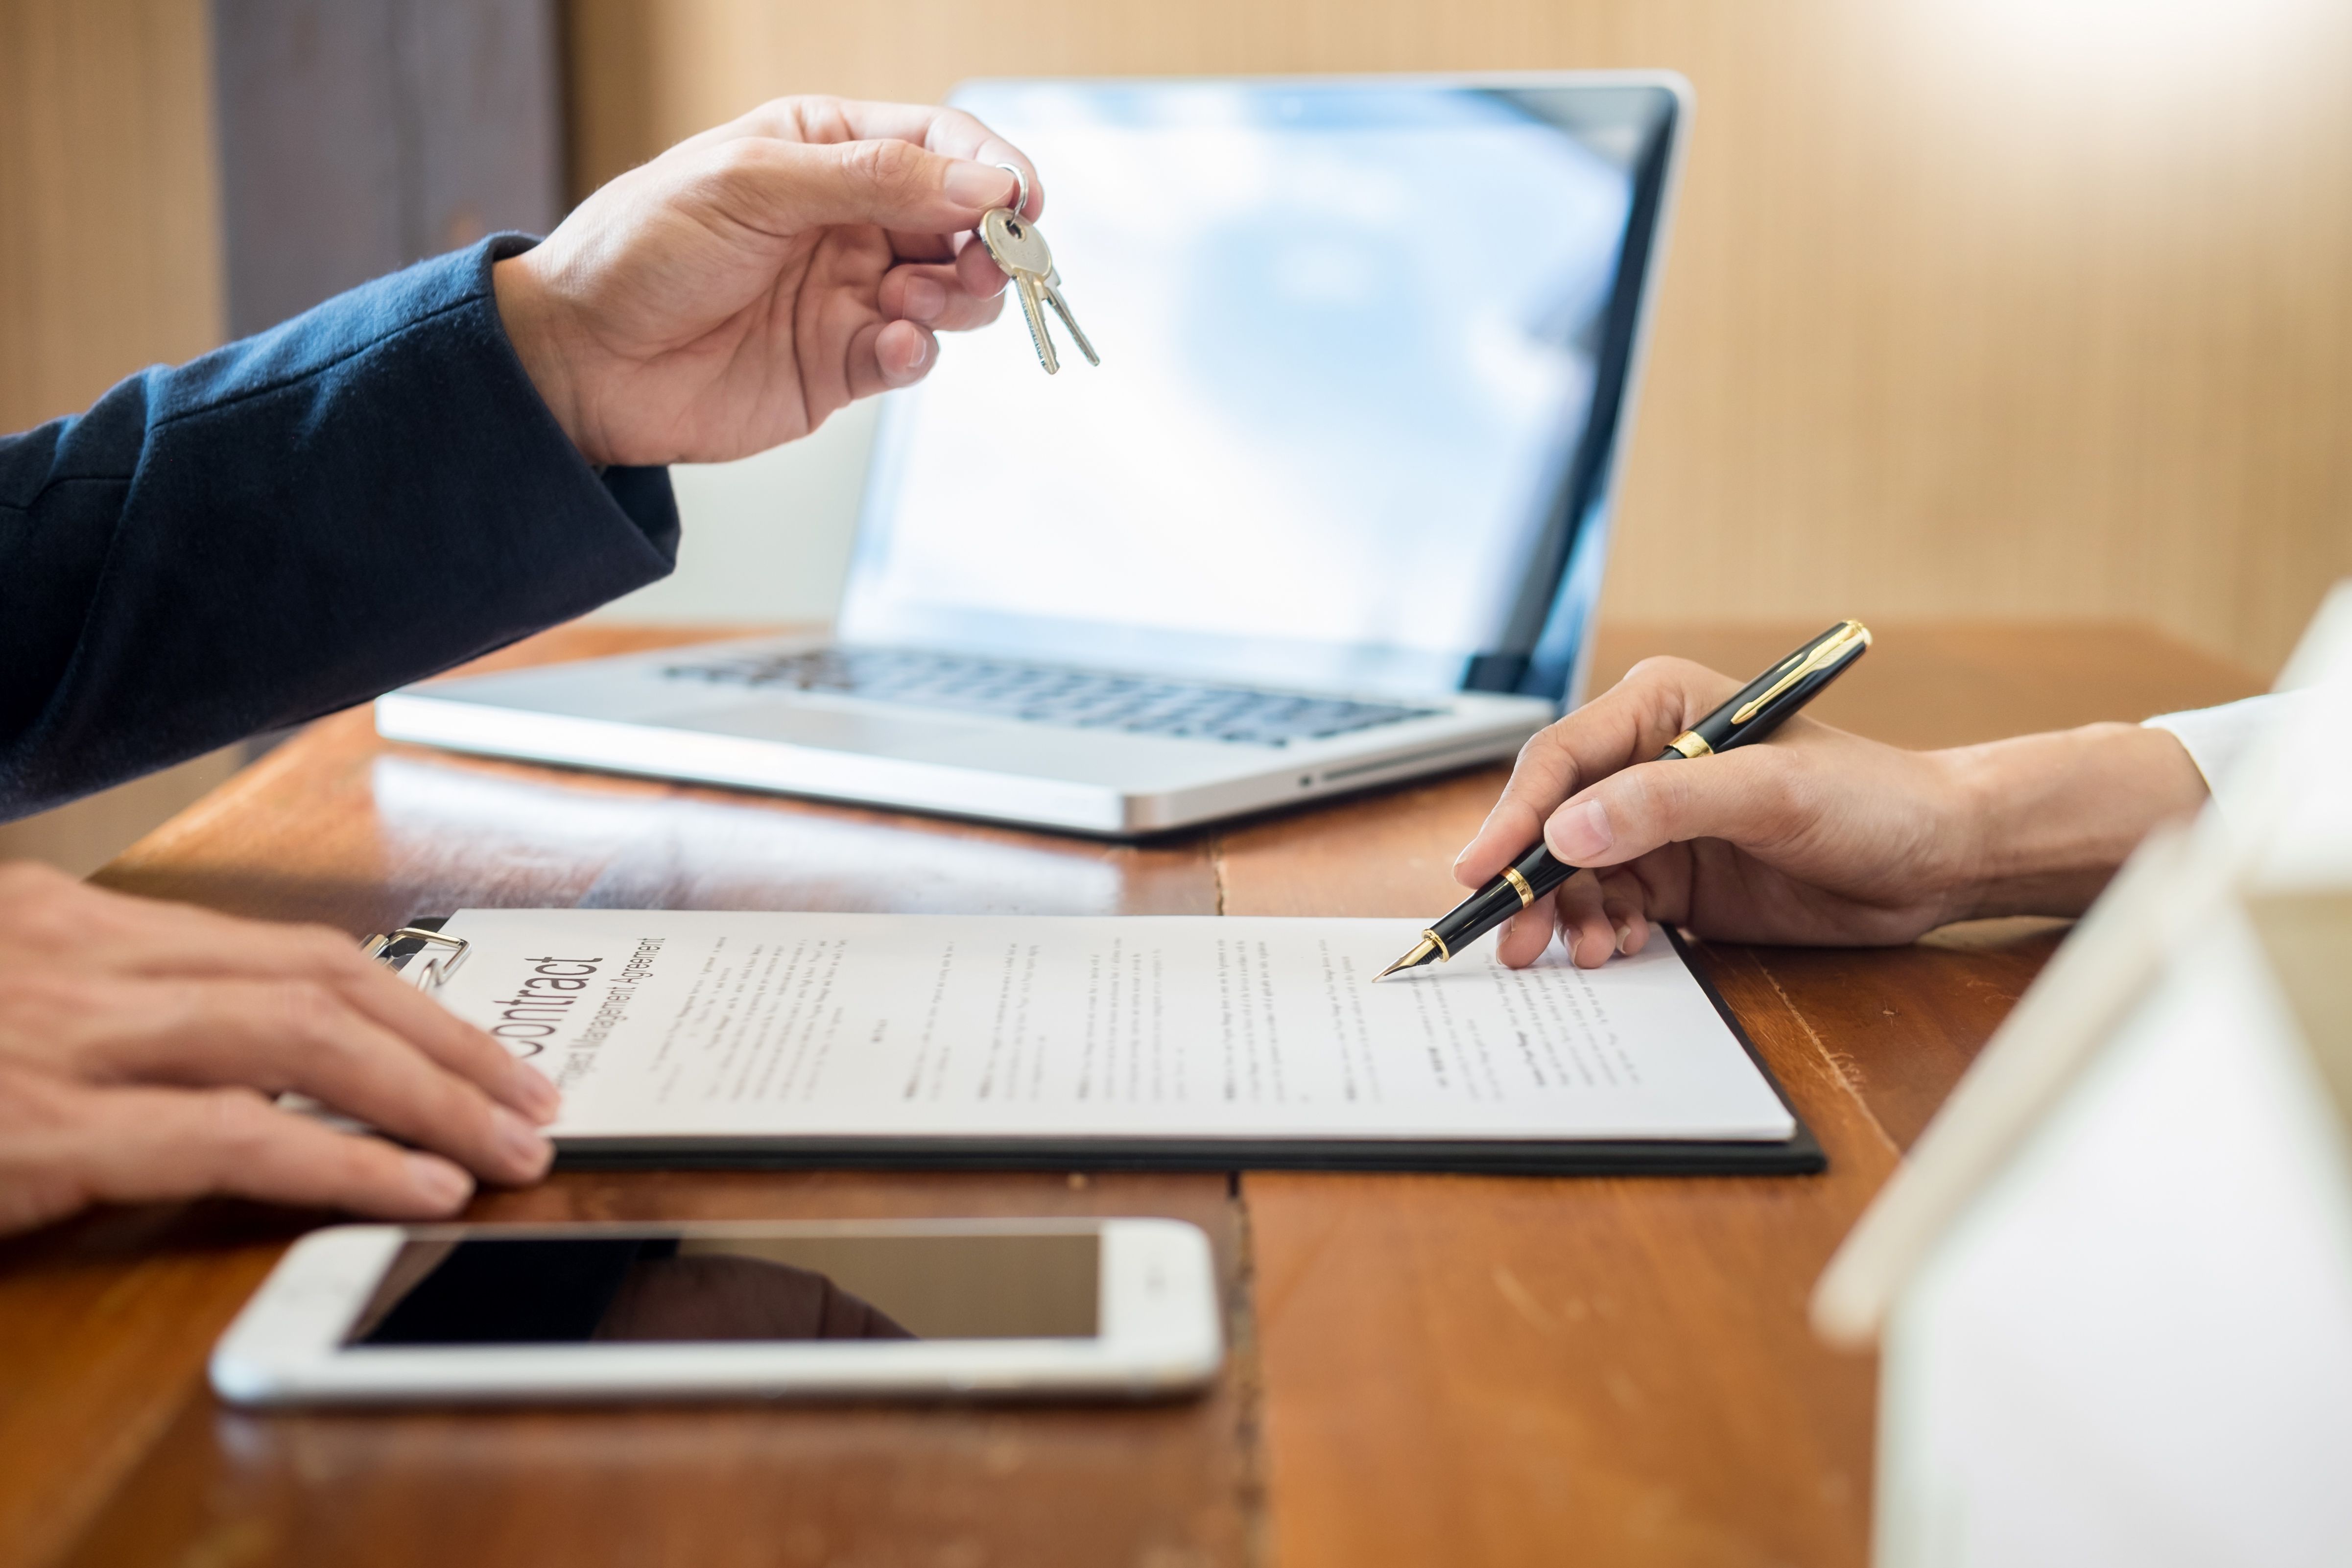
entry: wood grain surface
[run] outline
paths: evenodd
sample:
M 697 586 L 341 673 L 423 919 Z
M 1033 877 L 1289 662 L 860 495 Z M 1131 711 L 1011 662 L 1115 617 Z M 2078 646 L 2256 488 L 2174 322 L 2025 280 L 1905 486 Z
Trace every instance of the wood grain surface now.
M 833 1563 L 1211 1563 L 1245 1559 L 1254 1494 L 1247 1362 L 1238 1360 L 1207 1399 L 1168 1405 L 1089 1408 L 734 1405 L 523 1412 L 246 1415 L 221 1408 L 189 1379 L 152 1421 L 142 1454 L 121 1472 L 115 1499 L 63 1560 L 72 1563 L 679 1563 L 715 1568 Z M 562 1174 L 531 1192 L 493 1194 L 470 1217 L 500 1220 L 863 1217 L 959 1215 L 1164 1215 L 1192 1221 L 1212 1236 L 1229 1292 L 1238 1292 L 1240 1225 L 1223 1177 L 741 1173 Z M 275 1247 L 259 1237 L 228 1271 L 257 1283 Z M 176 1335 L 193 1343 L 226 1326 L 224 1316 Z
M 104 1212 L 0 1246 L 0 1563 L 1108 1563 L 1167 1568 L 1214 1563 L 1860 1563 L 1867 1532 L 1873 1366 L 1816 1347 L 1803 1328 L 1803 1298 L 1829 1253 L 2056 941 L 2050 921 L 1955 927 L 1910 948 L 1871 953 L 1706 946 L 1700 955 L 1831 1156 L 1820 1178 L 1670 1180 L 844 1172 L 565 1173 L 531 1191 L 484 1194 L 479 1218 L 1143 1213 L 1192 1218 L 1216 1240 L 1234 1355 L 1207 1399 L 1150 1408 L 783 1407 L 257 1416 L 218 1406 L 202 1381 L 208 1347 L 291 1237 L 328 1218 L 222 1203 Z M 357 712 L 322 721 L 135 847 L 101 875 L 112 887 L 362 931 L 467 904 L 1382 914 L 1443 907 L 1449 859 L 1495 794 L 1495 769 L 1136 847 L 384 748 Z M 1894 626 L 1820 710 L 1857 731 L 1921 746 L 2222 700 L 2253 689 L 2252 678 L 2141 628 Z M 1617 627 L 1603 642 L 1604 677 L 1654 651 L 1750 671 L 1816 627 Z M 562 629 L 498 657 L 500 663 L 614 651 L 686 635 L 603 626 Z

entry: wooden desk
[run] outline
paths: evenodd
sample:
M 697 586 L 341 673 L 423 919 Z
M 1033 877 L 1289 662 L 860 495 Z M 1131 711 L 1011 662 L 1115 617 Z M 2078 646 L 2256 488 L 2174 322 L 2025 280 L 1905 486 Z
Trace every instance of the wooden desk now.
M 106 1212 L 0 1246 L 0 1563 L 279 1563 L 1113 1564 L 1169 1568 L 1276 1560 L 1286 1568 L 1482 1563 L 1859 1563 L 1866 1554 L 1873 1366 L 1813 1343 L 1802 1306 L 1827 1256 L 2058 939 L 2052 921 L 1954 928 L 1903 951 L 1858 952 L 1705 947 L 1704 959 L 1830 1154 L 1822 1177 L 1612 1180 L 1315 1174 L 573 1173 L 477 1201 L 477 1218 L 1158 1213 L 1202 1224 L 1220 1248 L 1234 1354 L 1214 1394 L 1200 1402 L 1144 1409 L 770 1408 L 248 1416 L 218 1407 L 202 1382 L 207 1348 L 290 1237 L 320 1220 L 225 1203 Z M 1416 915 L 1450 900 L 1445 868 L 1500 784 L 1492 769 L 1137 848 L 383 748 L 361 712 L 324 720 L 133 848 L 101 876 L 111 886 L 255 914 L 327 921 L 356 934 L 418 913 L 488 904 Z M 1832 721 L 1905 744 L 1931 745 L 2232 699 L 2256 688 L 2252 677 L 2137 627 L 1883 626 L 1877 651 L 1819 705 Z M 1745 672 L 1816 628 L 1615 628 L 1600 662 L 1611 679 L 1637 653 L 1678 651 Z M 610 650 L 683 636 L 573 626 L 500 656 L 500 663 Z

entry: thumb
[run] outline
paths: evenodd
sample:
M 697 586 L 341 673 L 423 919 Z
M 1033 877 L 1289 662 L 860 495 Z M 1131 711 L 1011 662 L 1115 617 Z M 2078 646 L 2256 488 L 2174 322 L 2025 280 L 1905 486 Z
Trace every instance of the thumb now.
M 756 229 L 780 235 L 839 225 L 871 225 L 899 232 L 951 233 L 975 227 L 988 209 L 1012 204 L 1019 185 L 1010 172 L 974 161 L 943 156 L 905 141 L 881 139 L 816 145 L 747 136 L 718 144 L 709 153 L 718 166 L 712 188 L 723 215 Z
M 1605 867 L 1625 863 L 1668 844 L 1703 838 L 1722 839 L 1754 851 L 1785 840 L 1797 826 L 1797 807 L 1787 786 L 1785 758 L 1765 746 L 1694 762 L 1653 762 L 1617 772 L 1572 797 L 1554 812 L 1545 824 L 1544 841 L 1556 858 L 1576 867 Z

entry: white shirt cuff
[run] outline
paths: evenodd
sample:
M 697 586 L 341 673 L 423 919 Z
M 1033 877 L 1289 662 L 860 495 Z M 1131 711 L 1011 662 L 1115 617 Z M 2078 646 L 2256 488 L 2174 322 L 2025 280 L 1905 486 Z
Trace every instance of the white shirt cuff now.
M 2215 803 L 2227 817 L 2244 806 L 2242 764 L 2260 736 L 2273 725 L 2285 721 L 2305 699 L 2302 692 L 2291 691 L 2264 695 L 2213 708 L 2160 715 L 2145 721 L 2145 726 L 2167 730 L 2179 740 L 2204 777 Z

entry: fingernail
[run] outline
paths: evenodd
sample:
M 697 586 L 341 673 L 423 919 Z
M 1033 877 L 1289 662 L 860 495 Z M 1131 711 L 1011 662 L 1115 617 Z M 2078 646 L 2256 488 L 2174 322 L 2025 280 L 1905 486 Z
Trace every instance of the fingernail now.
M 1630 923 L 1621 922 L 1615 926 L 1616 937 L 1615 951 L 1621 954 L 1628 952 L 1633 929 Z
M 451 1210 L 462 1204 L 473 1189 L 473 1183 L 462 1171 L 446 1161 L 430 1155 L 412 1152 L 404 1155 L 409 1184 L 421 1201 L 438 1210 Z
M 551 1149 L 546 1138 L 534 1128 L 504 1108 L 492 1108 L 495 1142 L 510 1165 L 535 1177 L 551 1159 Z
M 933 279 L 919 277 L 908 280 L 904 292 L 904 311 L 908 319 L 927 322 L 932 321 L 944 310 L 948 297 L 945 289 Z
M 1613 842 L 1613 832 L 1604 807 L 1595 799 L 1557 813 L 1546 827 L 1546 842 L 1555 856 L 1571 865 L 1591 864 L 1606 853 Z
M 551 1081 L 536 1070 L 518 1064 L 514 1075 L 514 1081 L 522 1109 L 541 1123 L 551 1121 L 561 1112 L 562 1094 Z
M 1011 173 L 984 163 L 961 160 L 951 163 L 943 180 L 943 190 L 950 200 L 962 205 L 987 208 L 1010 205 L 1019 187 Z

